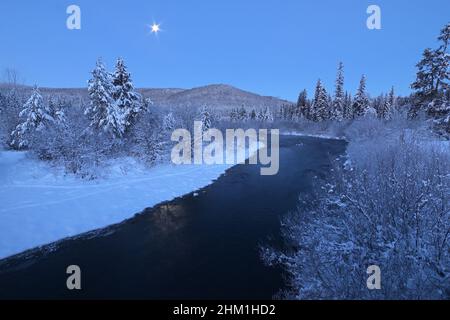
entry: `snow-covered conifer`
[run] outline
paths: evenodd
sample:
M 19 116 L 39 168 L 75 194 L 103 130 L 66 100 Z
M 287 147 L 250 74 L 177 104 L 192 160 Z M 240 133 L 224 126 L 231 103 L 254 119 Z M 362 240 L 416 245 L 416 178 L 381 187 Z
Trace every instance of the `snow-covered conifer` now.
M 410 86 L 415 90 L 415 94 L 417 98 L 409 113 L 410 118 L 416 117 L 421 109 L 427 105 L 430 110 L 429 106 L 430 102 L 434 106 L 442 105 L 442 102 L 447 91 L 450 90 L 450 53 L 448 52 L 449 48 L 450 34 L 450 24 L 448 24 L 442 29 L 438 39 L 441 43 L 438 49 L 434 50 L 429 48 L 425 49 L 421 60 L 417 65 L 417 69 L 418 69 L 415 82 Z M 437 99 L 436 102 L 432 100 Z
M 430 102 L 428 106 L 427 113 L 432 119 L 433 124 L 437 132 L 443 134 L 450 135 L 450 101 L 447 100 L 446 96 L 442 97 L 444 98 L 438 99 L 434 99 Z
M 270 123 L 274 121 L 274 118 L 272 113 L 268 106 L 263 110 L 261 110 L 260 119 L 261 121 L 265 122 Z
M 212 117 L 210 112 L 206 106 L 203 106 L 200 111 L 200 120 L 202 123 L 202 129 L 204 133 L 212 127 Z
M 164 116 L 163 121 L 163 130 L 167 132 L 173 131 L 175 129 L 176 121 L 174 116 L 172 112 L 171 112 Z
M 441 43 L 440 47 L 436 51 L 436 60 L 437 66 L 436 92 L 443 94 L 444 91 L 450 89 L 450 54 L 448 51 L 450 43 L 450 22 L 442 29 L 440 35 L 438 39 Z
M 297 107 L 297 111 L 296 112 L 298 117 L 302 116 L 300 117 L 308 118 L 310 104 L 309 104 L 307 96 L 307 92 L 308 91 L 304 90 L 299 94 L 296 107 Z
M 98 59 L 95 69 L 92 72 L 92 77 L 88 82 L 88 91 L 90 99 L 90 102 L 85 111 L 85 114 L 90 118 L 90 128 L 110 133 L 113 137 L 121 137 L 124 132 L 124 127 L 123 118 L 119 110 L 115 107 L 113 98 L 112 97 L 113 88 L 111 75 L 106 69 L 101 59 Z
M 327 119 L 329 115 L 328 104 L 328 95 L 325 89 L 322 84 L 321 80 L 319 79 L 316 86 L 314 101 L 313 101 L 309 115 L 310 120 L 318 122 L 323 121 Z
M 394 87 L 392 87 L 390 92 L 388 96 L 386 97 L 381 106 L 380 115 L 381 118 L 385 120 L 389 120 L 391 119 L 394 106 L 395 102 L 395 98 Z
M 35 131 L 43 131 L 50 124 L 54 123 L 53 112 L 49 108 L 49 106 L 44 104 L 43 98 L 38 89 L 35 85 L 31 96 L 25 104 L 19 115 L 23 122 L 21 122 L 11 134 L 12 137 L 11 146 L 21 149 L 29 146 L 32 138 Z
M 333 101 L 332 106 L 332 119 L 339 121 L 342 121 L 344 117 L 344 67 L 342 62 L 339 63 L 339 64 L 336 81 L 335 84 L 335 92 Z
M 347 92 L 345 93 L 344 102 L 343 117 L 348 120 L 353 119 L 353 117 L 354 111 L 353 113 L 352 99 L 351 95 Z
M 238 119 L 241 121 L 246 121 L 248 117 L 247 114 L 247 112 L 244 106 L 243 106 L 239 109 L 238 114 Z
M 363 75 L 360 81 L 360 83 L 356 94 L 354 99 L 353 106 L 354 117 L 359 117 L 364 116 L 372 111 L 369 104 L 369 100 L 366 93 L 366 77 Z
M 135 92 L 130 73 L 128 72 L 123 59 L 118 58 L 112 80 L 113 86 L 112 96 L 114 100 L 115 107 L 114 111 L 120 114 L 123 127 L 122 134 L 134 123 L 138 115 L 145 110 L 145 106 L 142 102 L 141 95 Z

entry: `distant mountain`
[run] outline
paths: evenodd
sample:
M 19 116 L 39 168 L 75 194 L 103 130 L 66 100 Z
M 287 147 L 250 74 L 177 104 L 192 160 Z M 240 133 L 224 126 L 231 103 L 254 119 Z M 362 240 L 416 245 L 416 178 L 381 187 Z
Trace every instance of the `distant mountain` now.
M 168 88 L 164 89 L 150 88 L 139 89 L 139 91 L 144 97 L 149 98 L 157 105 L 164 107 L 200 107 L 205 105 L 213 109 L 217 109 L 221 110 L 235 108 L 243 106 L 257 109 L 266 107 L 275 108 L 279 108 L 281 105 L 293 103 L 285 100 L 269 96 L 263 96 L 236 88 L 228 85 L 219 84 L 217 85 L 211 85 L 190 89 Z M 45 95 L 47 94 L 77 96 L 87 99 L 87 89 L 83 88 L 40 88 L 41 92 Z
M 187 90 L 169 89 L 172 90 L 164 93 L 166 94 L 161 94 L 160 89 L 152 89 L 155 91 L 149 92 L 143 89 L 143 93 L 157 104 L 169 107 L 200 107 L 204 105 L 214 109 L 229 109 L 243 106 L 255 108 L 272 107 L 280 107 L 281 105 L 291 103 L 291 102 L 273 97 L 267 96 L 263 96 L 249 92 L 227 85 L 207 85 L 209 86 L 200 87 Z

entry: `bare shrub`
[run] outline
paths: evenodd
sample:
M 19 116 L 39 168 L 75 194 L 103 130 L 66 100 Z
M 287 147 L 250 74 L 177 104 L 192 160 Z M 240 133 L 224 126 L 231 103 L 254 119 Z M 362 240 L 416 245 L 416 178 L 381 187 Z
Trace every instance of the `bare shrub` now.
M 353 156 L 352 163 L 336 163 L 330 182 L 317 181 L 318 188 L 311 197 L 301 199 L 297 210 L 283 218 L 283 234 L 289 249 L 277 250 L 268 247 L 262 250 L 264 260 L 270 264 L 282 264 L 289 276 L 290 290 L 281 293 L 283 298 L 304 299 L 437 299 L 450 297 L 450 158 L 448 145 L 425 143 L 407 132 L 399 133 L 395 139 L 377 140 L 378 125 L 375 121 L 371 129 L 364 131 L 368 139 L 350 144 L 349 149 Z M 369 265 L 379 265 L 382 271 L 382 290 L 367 290 L 366 281 L 368 276 L 365 271 Z

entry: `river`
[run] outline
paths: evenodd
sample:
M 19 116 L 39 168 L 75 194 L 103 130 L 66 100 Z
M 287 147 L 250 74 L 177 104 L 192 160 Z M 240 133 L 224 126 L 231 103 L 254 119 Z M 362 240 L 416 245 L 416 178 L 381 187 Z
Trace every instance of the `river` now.
M 264 266 L 259 255 L 259 246 L 268 243 L 281 246 L 280 217 L 296 207 L 299 194 L 310 192 L 313 177 L 317 175 L 325 177 L 329 173 L 331 162 L 345 151 L 345 142 L 308 137 L 282 136 L 280 143 L 280 172 L 273 176 L 261 176 L 259 165 L 238 165 L 230 169 L 211 185 L 200 190 L 149 209 L 120 224 L 65 240 L 0 261 L 0 299 L 27 298 L 42 299 L 123 299 L 271 299 L 284 285 L 282 269 Z M 66 268 L 70 265 L 77 265 L 81 267 L 82 290 L 69 291 L 66 287 Z

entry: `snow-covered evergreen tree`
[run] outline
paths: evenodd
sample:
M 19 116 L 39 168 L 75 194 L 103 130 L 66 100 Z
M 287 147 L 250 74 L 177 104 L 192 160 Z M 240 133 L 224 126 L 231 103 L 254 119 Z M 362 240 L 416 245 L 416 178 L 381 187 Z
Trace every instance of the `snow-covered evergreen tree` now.
M 131 125 L 135 122 L 138 115 L 145 110 L 145 106 L 142 102 L 141 95 L 135 92 L 130 73 L 128 72 L 123 59 L 119 58 L 117 61 L 112 81 L 113 85 L 113 89 L 112 96 L 116 107 L 122 118 L 122 124 L 123 126 L 121 135 L 123 135 Z
M 344 98 L 345 100 L 344 93 L 344 67 L 342 62 L 339 63 L 339 64 L 336 81 L 335 84 L 335 92 L 332 107 L 332 119 L 339 121 L 342 121 L 344 118 Z
M 381 118 L 385 120 L 390 120 L 392 116 L 393 109 L 395 104 L 395 98 L 394 87 L 392 87 L 390 92 L 389 94 L 384 100 L 381 106 L 381 109 L 379 113 L 380 117 Z
M 320 78 L 317 83 L 315 93 L 314 100 L 311 107 L 309 114 L 309 119 L 313 121 L 319 122 L 328 119 L 329 115 L 328 95 L 325 89 L 322 84 Z
M 11 134 L 12 137 L 11 146 L 20 149 L 28 147 L 35 131 L 42 131 L 56 120 L 53 117 L 54 111 L 50 110 L 49 106 L 44 104 L 43 98 L 38 89 L 35 85 L 31 96 L 25 104 L 19 115 L 23 122 L 19 124 Z
M 232 110 L 231 108 L 230 115 L 230 121 L 233 122 L 237 122 L 238 120 L 238 110 L 234 108 Z
M 264 117 L 264 110 L 260 109 L 259 109 L 257 113 L 257 115 L 256 119 L 259 121 L 263 121 Z
M 450 22 L 442 29 L 440 35 L 438 39 L 441 43 L 440 47 L 436 51 L 437 74 L 436 87 L 436 91 L 443 95 L 444 91 L 450 89 L 450 53 L 448 52 L 450 39 Z
M 266 107 L 262 112 L 260 117 L 261 119 L 261 121 L 265 122 L 270 123 L 274 121 L 274 117 L 269 107 Z
M 435 128 L 437 132 L 443 134 L 450 135 L 450 102 L 445 95 L 439 99 L 438 98 L 434 99 L 429 103 L 427 111 L 428 115 L 432 117 L 432 121 Z
M 416 117 L 420 109 L 427 107 L 428 114 L 433 116 L 433 111 L 436 107 L 440 110 L 437 114 L 440 119 L 442 115 L 442 110 L 445 110 L 446 100 L 446 96 L 450 88 L 450 55 L 449 51 L 450 31 L 450 24 L 448 24 L 442 29 L 438 39 L 441 43 L 438 49 L 434 50 L 429 48 L 425 49 L 421 60 L 417 65 L 418 70 L 416 80 L 411 86 L 414 90 L 417 98 L 414 105 L 410 110 L 409 115 L 412 118 Z
M 279 113 L 278 115 L 280 119 L 288 120 L 292 121 L 297 119 L 301 116 L 298 110 L 298 109 L 297 105 L 291 104 L 283 104 L 280 108 Z
M 98 59 L 95 69 L 92 72 L 92 77 L 88 82 L 88 91 L 90 99 L 90 104 L 86 107 L 85 114 L 90 118 L 90 128 L 96 130 L 108 133 L 115 137 L 121 137 L 124 133 L 124 120 L 122 114 L 115 104 L 112 95 L 113 91 L 112 76 L 106 69 L 101 59 Z
M 212 117 L 210 112 L 206 106 L 203 106 L 200 110 L 200 120 L 202 123 L 202 128 L 203 132 L 205 132 L 209 130 L 212 126 Z
M 298 117 L 301 117 L 308 118 L 310 105 L 308 101 L 307 95 L 307 91 L 305 90 L 303 90 L 299 95 L 297 102 L 297 106 L 296 104 L 297 109 L 296 113 Z
M 449 51 L 450 31 L 450 22 L 442 29 L 438 40 L 441 41 L 441 45 L 436 52 L 436 63 L 438 67 L 437 70 L 436 90 L 437 94 L 434 100 L 429 104 L 427 112 L 429 116 L 433 117 L 434 124 L 437 131 L 449 135 L 450 133 L 450 103 L 449 99 L 450 93 L 450 55 Z
M 62 101 L 59 101 L 56 106 L 55 109 L 55 113 L 54 117 L 56 122 L 60 125 L 61 125 L 65 126 L 67 123 L 67 119 L 65 110 L 65 106 Z
M 163 121 L 163 130 L 167 132 L 170 132 L 174 130 L 175 129 L 176 121 L 174 116 L 172 112 L 171 112 L 164 116 Z
M 152 98 L 144 98 L 143 101 L 143 111 L 146 112 L 150 110 L 150 109 L 154 104 L 154 102 L 150 99 Z
M 421 101 L 433 98 L 436 93 L 437 81 L 437 55 L 436 51 L 429 48 L 424 50 L 421 61 L 417 65 L 418 71 L 416 77 L 416 81 L 410 86 L 416 90 L 416 94 Z
M 64 108 L 64 104 L 60 96 L 57 100 L 55 97 L 50 97 L 48 100 L 48 106 L 49 110 L 53 112 L 52 117 L 54 118 L 55 122 L 56 125 L 60 125 L 62 126 L 66 125 L 66 118 Z
M 343 118 L 348 120 L 353 119 L 354 111 L 353 113 L 353 108 L 352 95 L 347 92 L 346 91 L 344 98 L 344 99 Z
M 245 122 L 248 118 L 247 112 L 244 106 L 241 106 L 241 107 L 238 112 L 238 119 L 241 121 Z
M 257 114 L 255 109 L 251 109 L 253 110 L 250 112 L 249 118 L 252 120 L 256 120 L 257 118 Z
M 369 113 L 371 113 L 369 102 L 369 100 L 366 93 L 366 77 L 363 75 L 360 81 L 360 83 L 356 94 L 354 99 L 353 106 L 354 117 L 359 117 L 364 116 Z
M 5 92 L 2 92 L 2 97 L 0 103 L 1 114 L 0 115 L 0 144 L 3 143 L 7 145 L 11 143 L 13 138 L 11 134 L 15 129 L 20 122 L 19 114 L 22 108 L 28 97 L 25 98 L 21 93 L 22 91 L 19 92 L 16 87 L 12 87 L 11 89 Z

